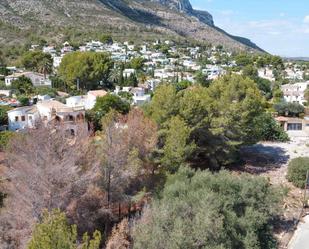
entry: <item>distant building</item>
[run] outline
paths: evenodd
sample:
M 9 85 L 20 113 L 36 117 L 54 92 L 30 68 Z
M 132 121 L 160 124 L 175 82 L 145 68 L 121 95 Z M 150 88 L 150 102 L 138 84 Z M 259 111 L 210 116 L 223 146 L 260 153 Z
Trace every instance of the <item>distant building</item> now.
M 308 82 L 299 83 L 282 85 L 282 87 L 281 88 L 284 96 L 284 100 L 287 102 L 292 103 L 298 103 L 304 105 L 306 102 L 304 95 L 307 88 L 309 84 L 309 80 Z
M 128 78 L 132 75 L 135 75 L 136 74 L 136 70 L 134 69 L 125 69 L 123 72 L 123 77 Z
M 133 105 L 137 105 L 139 106 L 144 104 L 150 101 L 151 99 L 151 95 L 149 94 L 145 94 L 145 88 L 141 87 L 124 87 L 122 88 L 118 86 L 116 86 L 115 92 L 113 93 L 118 95 L 121 92 L 127 92 L 132 94 L 132 103 Z
M 296 131 L 303 131 L 308 133 L 309 131 L 309 119 L 307 118 L 302 119 L 298 118 L 288 117 L 278 116 L 280 117 L 276 117 L 275 119 L 285 131 L 291 132 Z
M 60 125 L 64 127 L 64 129 L 71 131 L 72 133 L 76 133 L 78 129 L 82 128 L 83 129 L 87 128 L 85 120 L 85 109 L 82 107 L 76 108 L 68 106 L 58 101 L 52 100 L 49 100 L 40 102 L 33 106 L 20 107 L 12 110 L 8 111 L 9 126 L 9 130 L 14 131 L 35 128 L 38 123 L 42 123 L 47 126 L 50 125 Z
M 82 107 L 86 110 L 88 110 L 92 109 L 95 105 L 97 97 L 103 97 L 109 93 L 104 90 L 93 90 L 95 91 L 90 91 L 86 94 L 88 95 L 78 96 L 73 96 L 66 99 L 66 105 L 70 107 L 76 108 L 77 107 Z
M 273 74 L 273 70 L 269 68 L 260 68 L 258 71 L 258 76 L 261 78 L 263 78 L 271 81 L 275 81 L 274 75 Z
M 33 128 L 35 127 L 35 123 L 39 120 L 39 114 L 37 108 L 34 106 L 27 106 L 25 107 L 21 107 L 8 111 L 8 116 L 9 130 L 13 131 L 26 129 L 27 128 Z
M 6 86 L 11 86 L 11 85 L 13 81 L 18 79 L 23 76 L 30 79 L 33 85 L 33 86 L 37 87 L 38 86 L 46 86 L 50 87 L 51 85 L 51 80 L 43 74 L 38 73 L 34 72 L 23 72 L 21 73 L 15 73 L 11 75 L 5 77 L 5 82 Z

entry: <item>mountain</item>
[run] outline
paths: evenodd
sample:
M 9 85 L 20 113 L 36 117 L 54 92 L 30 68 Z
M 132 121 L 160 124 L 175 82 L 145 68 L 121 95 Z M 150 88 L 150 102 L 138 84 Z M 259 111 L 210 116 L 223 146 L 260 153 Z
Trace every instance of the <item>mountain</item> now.
M 198 10 L 193 9 L 189 0 L 56 0 L 0 0 L 0 43 L 13 43 L 27 40 L 35 36 L 41 36 L 49 40 L 56 40 L 63 39 L 68 36 L 79 37 L 89 33 L 112 33 L 117 37 L 132 37 L 136 39 L 146 37 L 175 37 L 181 39 L 189 39 L 211 43 L 214 45 L 224 45 L 226 48 L 259 51 L 263 51 L 249 40 L 245 38 L 233 36 L 215 26 L 214 21 L 210 13 L 206 11 Z

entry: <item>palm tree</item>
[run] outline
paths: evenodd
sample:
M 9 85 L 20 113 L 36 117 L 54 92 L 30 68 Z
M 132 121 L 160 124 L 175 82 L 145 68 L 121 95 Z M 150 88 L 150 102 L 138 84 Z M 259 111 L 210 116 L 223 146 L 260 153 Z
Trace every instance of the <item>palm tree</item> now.
M 113 83 L 117 83 L 118 82 L 120 77 L 119 78 L 120 72 L 121 71 L 117 68 L 113 68 L 115 69 L 112 69 L 109 76 L 109 80 Z
M 52 71 L 52 64 L 50 60 L 46 58 L 43 58 L 41 62 L 38 65 L 38 72 L 44 74 L 44 78 L 46 79 L 46 75 L 51 73 Z

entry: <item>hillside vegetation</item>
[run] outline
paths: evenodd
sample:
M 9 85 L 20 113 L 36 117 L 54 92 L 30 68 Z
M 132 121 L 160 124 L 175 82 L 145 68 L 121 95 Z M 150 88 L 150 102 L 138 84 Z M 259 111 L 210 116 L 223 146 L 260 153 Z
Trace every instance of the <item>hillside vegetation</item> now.
M 81 38 L 85 35 L 94 37 L 95 35 L 105 33 L 113 33 L 114 37 L 124 38 L 128 38 L 132 37 L 136 39 L 134 35 L 138 32 L 140 38 L 147 37 L 168 37 L 172 36 L 178 39 L 193 39 L 215 45 L 221 44 L 230 49 L 255 50 L 260 50 L 257 46 L 247 39 L 233 36 L 228 34 L 215 26 L 211 15 L 205 11 L 194 10 L 188 0 L 171 0 L 167 1 L 159 0 L 152 1 L 144 0 L 132 0 L 128 1 L 120 0 L 86 0 L 60 1 L 40 0 L 19 0 L 15 1 L 3 0 L 0 4 L 0 43 L 12 44 L 32 40 L 36 37 L 43 37 L 51 41 L 63 41 L 68 38 L 72 38 L 76 39 Z

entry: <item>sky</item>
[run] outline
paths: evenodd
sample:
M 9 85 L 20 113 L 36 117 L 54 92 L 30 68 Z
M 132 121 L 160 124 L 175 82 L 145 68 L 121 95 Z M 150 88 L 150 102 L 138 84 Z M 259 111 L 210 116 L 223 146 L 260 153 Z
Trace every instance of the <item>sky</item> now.
M 248 38 L 266 51 L 276 55 L 291 57 L 309 57 L 309 0 L 190 0 L 192 6 L 196 9 L 206 10 L 212 14 L 214 18 L 215 25 L 234 35 L 242 36 Z

